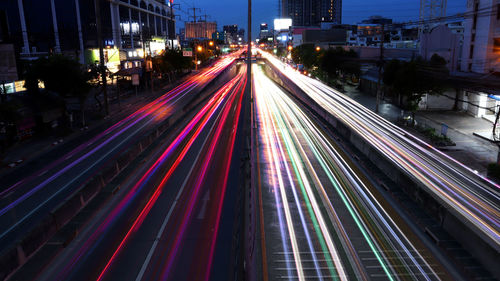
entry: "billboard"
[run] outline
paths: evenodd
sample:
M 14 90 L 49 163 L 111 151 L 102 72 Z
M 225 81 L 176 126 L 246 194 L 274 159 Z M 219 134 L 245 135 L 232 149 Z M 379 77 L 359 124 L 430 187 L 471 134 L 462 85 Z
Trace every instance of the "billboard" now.
M 274 22 L 274 29 L 275 31 L 288 30 L 292 24 L 292 19 L 287 19 L 283 18 L 281 19 L 275 19 Z

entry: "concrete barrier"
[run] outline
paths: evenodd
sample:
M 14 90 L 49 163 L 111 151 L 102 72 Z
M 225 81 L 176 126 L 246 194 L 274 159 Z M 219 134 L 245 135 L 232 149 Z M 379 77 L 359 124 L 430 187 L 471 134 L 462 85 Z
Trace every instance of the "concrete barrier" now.
M 21 265 L 19 257 L 19 252 L 17 247 L 14 247 L 7 249 L 1 253 L 0 258 L 0 279 L 3 280 L 12 272 L 16 269 Z
M 26 258 L 27 258 L 31 255 L 53 235 L 57 232 L 57 227 L 52 216 L 47 216 L 41 223 L 37 224 L 37 226 L 29 232 L 29 234 L 24 238 L 20 244 L 20 249 L 23 251 L 19 253 L 20 264 L 24 263 Z
M 440 223 L 442 228 L 452 236 L 466 250 L 497 278 L 500 279 L 500 268 L 498 265 L 500 254 L 498 247 L 474 226 L 466 222 L 461 215 L 453 209 L 446 206 L 444 202 L 433 193 L 429 191 L 427 187 L 410 173 L 402 168 L 396 165 L 385 155 L 381 153 L 356 132 L 334 116 L 328 112 L 301 90 L 293 81 L 291 81 L 271 64 L 267 63 L 264 69 L 267 75 L 275 82 L 290 92 L 297 100 L 305 105 L 313 112 L 320 116 L 342 136 L 346 139 L 362 153 L 409 196 L 414 200 Z
M 98 193 L 102 187 L 102 181 L 98 177 L 94 177 L 88 182 L 85 185 L 80 191 L 80 195 L 84 204 L 86 203 Z
M 65 201 L 56 208 L 52 213 L 53 218 L 57 229 L 61 229 L 70 219 L 74 217 L 83 206 L 79 195 L 74 195 Z

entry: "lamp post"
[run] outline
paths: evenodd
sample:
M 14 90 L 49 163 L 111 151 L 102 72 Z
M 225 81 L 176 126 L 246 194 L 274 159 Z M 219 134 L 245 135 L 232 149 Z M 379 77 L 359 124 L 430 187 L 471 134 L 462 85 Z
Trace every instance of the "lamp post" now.
M 202 51 L 203 49 L 204 48 L 200 45 L 199 45 L 195 48 L 194 52 L 195 50 L 195 70 L 198 70 L 198 64 L 197 53 Z
M 248 25 L 247 44 L 248 42 L 247 51 L 247 84 L 250 95 L 251 95 L 252 85 L 251 66 L 251 52 L 252 46 L 251 48 L 252 39 L 251 34 L 252 34 L 251 30 L 252 20 L 252 1 L 248 0 Z

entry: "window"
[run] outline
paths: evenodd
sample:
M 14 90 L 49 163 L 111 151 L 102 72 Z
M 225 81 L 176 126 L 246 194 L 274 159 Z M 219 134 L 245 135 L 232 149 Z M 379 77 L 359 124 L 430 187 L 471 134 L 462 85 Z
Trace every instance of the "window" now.
M 497 20 L 500 20 L 500 4 L 497 4 Z
M 500 38 L 494 38 L 493 51 L 495 53 L 500 53 Z

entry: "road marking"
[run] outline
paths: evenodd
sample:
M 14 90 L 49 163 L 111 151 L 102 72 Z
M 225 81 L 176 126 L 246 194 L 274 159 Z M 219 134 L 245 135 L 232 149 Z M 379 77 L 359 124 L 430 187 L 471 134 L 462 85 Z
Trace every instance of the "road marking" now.
M 116 146 L 101 157 L 90 166 L 77 176 L 75 177 L 51 196 L 47 199 L 41 203 L 34 209 L 1 234 L 0 235 L 0 240 L 8 233 L 18 226 L 22 222 L 37 211 L 44 205 L 51 200 L 70 185 L 87 172 L 95 166 L 101 161 L 114 151 L 120 146 L 127 141 L 141 130 L 152 122 L 155 116 L 146 122 L 146 123 L 131 134 L 130 134 Z M 188 90 L 178 98 L 172 102 L 172 105 L 176 103 L 183 97 L 195 87 L 191 88 L 188 88 Z M 84 155 L 79 162 L 74 164 L 69 168 L 72 168 L 88 157 Z M 137 120 L 136 124 L 143 119 L 149 116 L 148 114 L 141 119 Z M 111 138 L 105 141 L 109 143 Z M 3 212 L 0 216 L 4 214 L 8 212 Z M 87 146 L 91 145 L 90 142 Z M 149 115 L 155 115 L 154 113 Z M 128 126 L 132 128 L 132 125 Z M 51 182 L 52 180 L 48 181 Z
M 48 170 L 45 170 L 41 172 L 37 175 L 40 176 L 41 176 L 48 172 Z
M 199 213 L 197 217 L 197 219 L 204 219 L 205 217 L 206 210 L 207 204 L 210 199 L 210 194 L 209 190 L 207 190 L 202 200 L 203 202 L 202 208 L 201 208 Z
M 190 170 L 183 183 L 169 211 L 162 224 L 162 225 L 157 234 L 145 260 L 135 280 L 137 281 L 142 280 L 143 277 L 148 265 L 157 246 L 165 228 L 174 209 L 187 183 L 187 182 L 191 175 L 201 155 L 201 151 L 208 141 L 208 137 L 206 137 L 203 143 L 200 147 L 199 152 L 193 164 L 190 169 Z M 209 130 L 212 131 L 214 127 L 217 122 L 214 122 Z
M 261 247 L 262 265 L 262 269 L 263 281 L 268 281 L 268 274 L 267 255 L 266 242 L 265 237 L 263 205 L 262 192 L 262 187 L 260 165 L 259 156 L 260 150 L 259 148 L 256 154 L 257 174 L 259 205 L 260 229 Z M 252 105 L 252 116 L 255 123 L 256 114 L 254 111 L 255 105 L 255 101 Z M 259 142 L 258 135 L 260 134 L 255 134 L 255 141 L 258 147 Z M 253 99 L 253 94 L 252 97 Z M 258 123 L 257 126 L 258 128 Z

